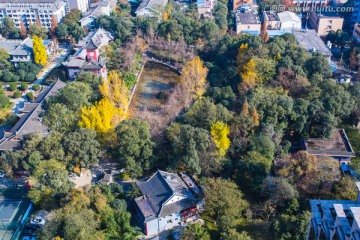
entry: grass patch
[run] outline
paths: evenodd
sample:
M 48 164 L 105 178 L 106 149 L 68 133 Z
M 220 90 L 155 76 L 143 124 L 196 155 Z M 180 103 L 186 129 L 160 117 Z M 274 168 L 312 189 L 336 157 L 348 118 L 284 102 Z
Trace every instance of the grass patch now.
M 356 155 L 356 157 L 351 160 L 351 164 L 358 172 L 360 169 L 360 133 L 358 129 L 349 125 L 341 124 L 343 125 L 339 125 L 339 127 L 345 129 L 346 135 L 347 135 L 351 145 Z

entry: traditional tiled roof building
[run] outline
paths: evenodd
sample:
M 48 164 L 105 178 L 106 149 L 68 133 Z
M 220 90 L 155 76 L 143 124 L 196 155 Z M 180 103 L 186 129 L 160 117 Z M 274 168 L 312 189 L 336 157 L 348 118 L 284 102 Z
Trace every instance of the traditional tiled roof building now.
M 158 170 L 155 174 L 145 181 L 136 182 L 143 195 L 135 199 L 138 215 L 145 234 L 149 236 L 157 234 L 164 230 L 179 226 L 183 222 L 189 221 L 197 218 L 200 209 L 203 203 L 201 188 L 192 177 L 192 176 L 186 173 L 181 173 L 177 174 Z
M 77 45 L 78 48 L 74 55 L 70 57 L 67 61 L 63 62 L 63 65 L 67 68 L 68 74 L 70 79 L 74 79 L 77 74 L 82 71 L 90 72 L 98 76 L 105 78 L 107 77 L 107 72 L 106 65 L 107 59 L 101 56 L 100 50 L 99 52 L 100 47 L 105 46 L 114 39 L 112 35 L 108 32 L 100 28 L 83 39 L 78 42 Z

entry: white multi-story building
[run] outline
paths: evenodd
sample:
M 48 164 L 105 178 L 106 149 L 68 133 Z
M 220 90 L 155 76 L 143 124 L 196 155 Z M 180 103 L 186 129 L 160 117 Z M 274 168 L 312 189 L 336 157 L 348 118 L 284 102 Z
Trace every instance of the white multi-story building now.
M 360 240 L 360 194 L 359 196 L 360 188 L 360 184 L 358 181 L 356 185 L 359 190 L 358 195 L 356 201 L 348 200 L 310 200 L 311 210 L 311 215 L 310 222 L 308 227 L 307 240 L 318 240 L 322 239 L 337 240 Z
M 90 6 L 90 0 L 64 0 L 65 4 L 66 13 L 70 12 L 70 10 L 74 9 L 78 9 L 83 13 L 89 10 Z
M 16 27 L 20 28 L 21 21 L 28 28 L 31 24 L 35 24 L 37 19 L 38 19 L 43 27 L 47 28 L 51 28 L 52 17 L 53 15 L 57 22 L 60 22 L 65 15 L 65 3 L 61 0 L 0 0 L 0 23 L 6 16 L 14 20 Z

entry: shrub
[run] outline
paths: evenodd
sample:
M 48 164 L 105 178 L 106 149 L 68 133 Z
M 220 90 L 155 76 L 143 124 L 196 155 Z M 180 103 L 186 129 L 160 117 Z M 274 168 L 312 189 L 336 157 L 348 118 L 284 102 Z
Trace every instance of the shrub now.
M 21 97 L 21 92 L 17 90 L 13 93 L 13 98 L 16 98 L 14 99 L 19 98 Z
M 10 91 L 15 91 L 17 88 L 17 84 L 13 83 L 10 83 L 9 88 Z
M 28 89 L 28 84 L 24 83 L 21 83 L 21 90 L 25 91 L 26 90 Z
M 134 85 L 136 82 L 136 75 L 135 75 L 132 73 L 125 73 L 123 76 L 124 81 L 128 89 L 131 89 Z
M 5 107 L 9 104 L 9 100 L 4 94 L 0 94 L 0 108 L 4 108 Z
M 34 84 L 33 86 L 33 90 L 38 91 L 41 89 L 40 85 L 38 84 Z
M 32 92 L 27 92 L 26 95 L 26 97 L 32 101 L 33 99 L 34 101 L 34 96 Z

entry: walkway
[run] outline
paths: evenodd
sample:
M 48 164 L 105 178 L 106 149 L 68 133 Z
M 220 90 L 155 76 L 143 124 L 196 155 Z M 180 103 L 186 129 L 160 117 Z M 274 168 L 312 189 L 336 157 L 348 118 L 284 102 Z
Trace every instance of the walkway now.
M 55 62 L 53 62 L 44 69 L 38 74 L 38 78 L 32 83 L 35 84 L 41 84 L 43 81 L 54 68 L 59 67 L 66 57 L 70 54 L 71 50 L 71 48 L 67 47 L 69 48 L 61 48 L 64 52 L 59 56 L 55 59 Z

